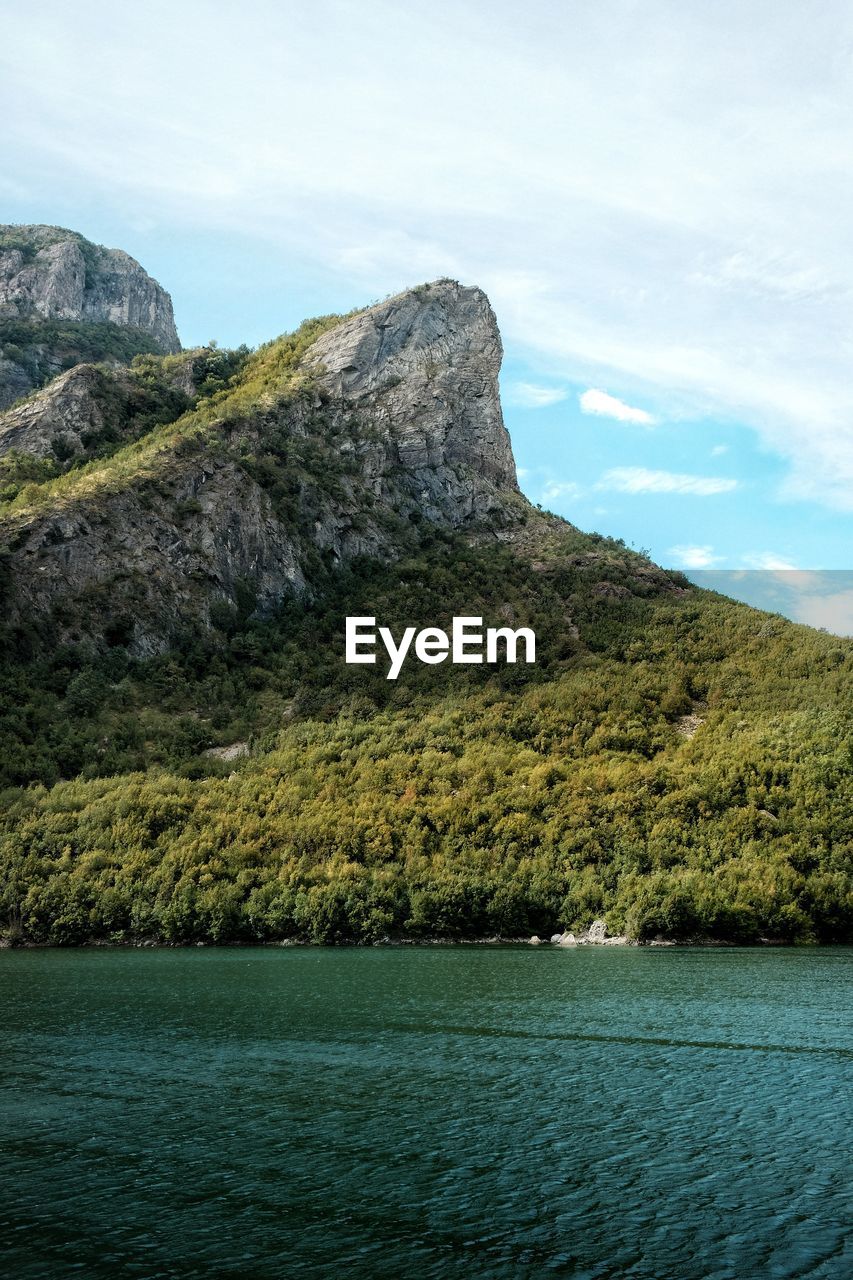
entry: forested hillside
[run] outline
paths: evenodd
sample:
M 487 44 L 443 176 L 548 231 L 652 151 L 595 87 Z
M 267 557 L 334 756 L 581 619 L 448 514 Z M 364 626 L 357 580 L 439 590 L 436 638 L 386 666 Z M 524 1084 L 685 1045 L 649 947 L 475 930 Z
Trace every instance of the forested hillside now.
M 392 568 L 364 562 L 330 577 L 320 600 L 285 607 L 274 621 L 257 624 L 224 612 L 213 634 L 193 637 L 157 660 L 133 661 L 119 643 L 95 660 L 67 651 L 4 671 L 3 907 L 15 937 L 58 942 L 149 937 L 170 940 L 375 940 L 388 936 L 518 936 L 586 925 L 595 916 L 637 937 L 842 940 L 851 934 L 850 644 L 694 589 L 665 590 L 636 576 L 636 558 L 614 544 L 590 540 L 543 520 L 552 555 L 536 572 L 509 550 L 438 537 Z M 381 668 L 343 665 L 343 619 L 349 613 L 374 613 L 395 629 L 412 622 L 445 622 L 475 601 L 486 619 L 536 628 L 540 657 L 535 667 L 406 667 L 394 683 Z M 218 744 L 228 759 L 204 753 Z
M 0 697 L 0 931 L 11 942 L 377 941 L 387 938 L 519 937 L 585 927 L 596 917 L 634 938 L 839 941 L 853 936 L 852 644 L 699 590 L 622 545 L 533 508 L 520 494 L 496 390 L 501 338 L 483 293 L 442 280 L 348 317 L 326 317 L 253 352 L 206 350 L 76 366 L 0 417 L 0 590 L 4 603 Z M 344 663 L 344 619 L 369 614 L 398 635 L 406 625 L 447 627 L 458 614 L 537 633 L 536 664 L 431 667 L 410 659 L 393 682 L 383 668 Z

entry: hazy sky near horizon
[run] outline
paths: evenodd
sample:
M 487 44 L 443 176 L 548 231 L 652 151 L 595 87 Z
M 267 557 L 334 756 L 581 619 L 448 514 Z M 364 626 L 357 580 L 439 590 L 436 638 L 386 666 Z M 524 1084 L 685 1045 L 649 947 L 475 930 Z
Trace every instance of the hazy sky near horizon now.
M 127 8 L 98 0 L 23 6 L 2 0 L 0 221 L 61 223 L 132 253 L 171 290 L 183 341 L 258 342 L 319 311 L 342 310 L 442 274 L 483 285 L 498 315 L 507 354 L 501 385 L 523 486 L 530 497 L 578 522 L 650 548 L 657 560 L 694 569 L 850 569 L 853 523 L 853 8 L 843 0 L 715 0 L 605 0 L 561 3 L 435 2 L 423 9 L 378 0 L 167 4 L 143 0 Z

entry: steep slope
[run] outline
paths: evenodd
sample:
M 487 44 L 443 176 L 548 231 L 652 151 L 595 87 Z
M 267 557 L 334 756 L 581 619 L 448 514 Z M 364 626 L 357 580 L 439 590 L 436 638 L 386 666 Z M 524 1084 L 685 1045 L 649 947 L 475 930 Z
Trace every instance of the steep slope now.
M 96 246 L 78 234 L 59 227 L 0 225 L 0 409 L 5 408 L 76 362 L 109 358 L 125 361 L 141 351 L 179 352 L 180 348 L 170 297 L 126 252 Z
M 347 317 L 325 317 L 252 353 L 207 351 L 137 358 L 129 368 L 79 366 L 0 419 L 0 589 L 5 601 L 0 702 L 0 930 L 24 942 L 346 940 L 581 931 L 597 916 L 636 937 L 845 941 L 853 937 L 852 644 L 698 590 L 625 547 L 532 508 L 520 494 L 497 392 L 501 337 L 482 292 L 441 280 Z M 344 618 L 372 615 L 398 635 L 405 626 L 447 626 L 456 614 L 536 631 L 535 665 L 404 665 L 399 677 L 343 662 Z
M 849 941 L 853 935 L 851 763 L 851 644 L 676 584 L 662 592 L 652 565 L 645 581 L 624 549 L 544 523 L 530 535 L 548 543 L 547 565 L 535 573 L 513 548 L 438 531 L 412 555 L 389 565 L 368 558 L 331 573 L 313 601 L 296 600 L 273 621 L 249 621 L 251 603 L 218 613 L 212 633 L 188 633 L 170 653 L 143 662 L 131 660 L 119 642 L 98 659 L 70 647 L 2 672 L 0 742 L 9 788 L 0 797 L 0 916 L 13 939 L 67 943 L 90 939 L 374 941 L 386 937 L 546 936 L 565 927 L 580 932 L 596 917 L 636 937 Z M 391 682 L 383 669 L 343 664 L 344 616 L 373 614 L 399 635 L 404 624 L 442 625 L 467 612 L 536 629 L 540 655 L 535 667 L 427 667 L 413 661 Z
M 8 543 L 7 618 L 12 622 L 46 620 L 64 639 L 98 641 L 119 616 L 134 618 L 132 648 L 138 654 L 165 649 L 177 626 L 208 625 L 211 604 L 254 594 L 258 616 L 266 616 L 291 594 L 305 591 L 324 563 L 341 563 L 355 555 L 392 556 L 410 546 L 420 520 L 446 528 L 514 523 L 525 506 L 518 490 L 496 385 L 502 349 L 494 315 L 481 291 L 439 281 L 348 318 L 319 321 L 266 347 L 247 360 L 227 389 L 199 401 L 169 426 L 37 490 L 34 486 L 17 496 L 3 515 L 0 536 Z M 0 452 L 5 440 L 19 450 L 39 455 L 80 450 L 81 432 L 102 416 L 113 378 L 112 415 L 120 418 L 130 371 L 96 375 L 103 381 L 94 395 L 95 372 L 78 370 L 0 418 Z

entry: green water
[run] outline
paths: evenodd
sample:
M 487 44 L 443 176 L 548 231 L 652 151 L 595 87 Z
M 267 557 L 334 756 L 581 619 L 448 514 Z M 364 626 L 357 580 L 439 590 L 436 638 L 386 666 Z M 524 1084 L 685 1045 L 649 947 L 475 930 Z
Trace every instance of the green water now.
M 851 1097 L 850 950 L 419 948 L 347 950 L 296 949 L 1 952 L 3 1193 L 0 1202 L 0 1272 L 16 1280 L 135 1277 L 507 1277 L 549 1276 L 691 1280 L 853 1276 L 853 1255 L 845 1250 Z

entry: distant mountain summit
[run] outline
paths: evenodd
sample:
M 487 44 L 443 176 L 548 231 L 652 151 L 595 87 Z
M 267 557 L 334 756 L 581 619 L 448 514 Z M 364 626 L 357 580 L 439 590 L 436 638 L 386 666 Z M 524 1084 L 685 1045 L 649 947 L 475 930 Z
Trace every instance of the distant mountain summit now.
M 0 225 L 0 318 L 102 322 L 143 330 L 165 354 L 180 351 L 170 295 L 126 252 L 93 244 L 77 232 L 46 225 Z
M 0 407 L 5 407 L 62 371 L 85 359 L 128 359 L 140 351 L 171 353 L 181 350 L 169 294 L 127 253 L 93 244 L 77 232 L 46 225 L 0 225 Z

